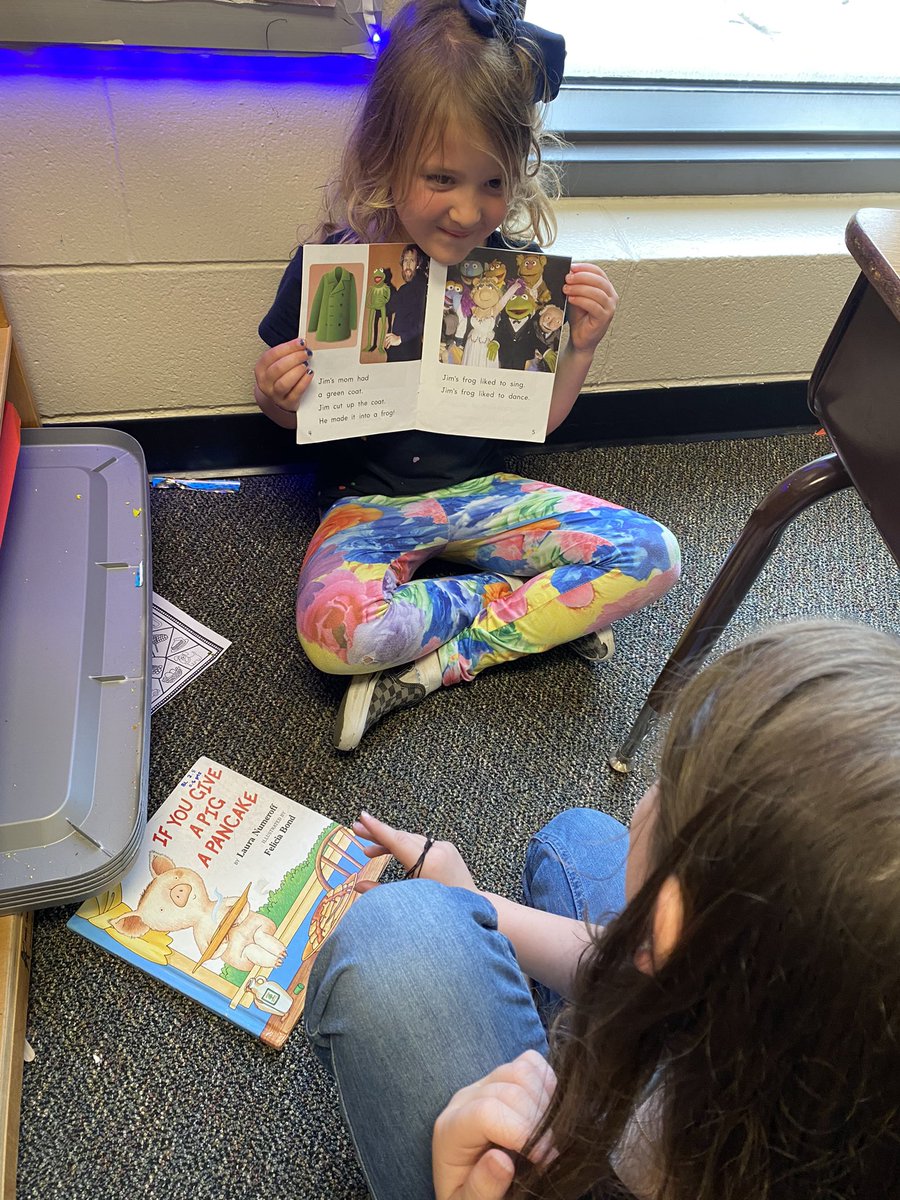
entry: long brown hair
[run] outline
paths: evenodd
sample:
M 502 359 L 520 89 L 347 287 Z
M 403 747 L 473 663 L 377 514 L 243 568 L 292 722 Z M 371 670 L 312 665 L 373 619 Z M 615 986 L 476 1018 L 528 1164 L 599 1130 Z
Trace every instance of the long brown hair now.
M 621 915 L 599 936 L 579 969 L 572 1006 L 557 1032 L 558 1091 L 543 1128 L 551 1128 L 560 1155 L 544 1174 L 525 1167 L 514 1194 L 570 1198 L 618 1193 L 615 1165 L 633 1137 L 636 1114 L 643 1112 L 653 1156 L 648 1193 L 662 1200 L 850 1200 L 900 1194 L 900 640 L 850 623 L 814 622 L 777 627 L 729 652 L 686 685 L 678 700 L 662 753 L 649 877 Z M 674 875 L 686 905 L 681 936 L 672 954 L 649 975 L 637 969 L 634 958 L 650 936 L 654 905 L 662 883 Z
M 509 208 L 501 230 L 511 242 L 534 239 L 544 247 L 555 239 L 556 227 L 550 201 L 559 191 L 556 174 L 543 159 L 545 145 L 558 141 L 542 129 L 540 107 L 531 102 L 534 76 L 542 70 L 538 54 L 526 44 L 512 48 L 499 38 L 484 38 L 472 28 L 456 0 L 411 0 L 396 14 L 344 151 L 339 172 L 326 189 L 324 215 L 313 241 L 347 229 L 356 240 L 376 242 L 397 238 L 395 202 L 404 198 L 423 159 L 439 147 L 450 122 L 459 124 L 474 141 L 484 139 L 483 149 L 496 157 Z

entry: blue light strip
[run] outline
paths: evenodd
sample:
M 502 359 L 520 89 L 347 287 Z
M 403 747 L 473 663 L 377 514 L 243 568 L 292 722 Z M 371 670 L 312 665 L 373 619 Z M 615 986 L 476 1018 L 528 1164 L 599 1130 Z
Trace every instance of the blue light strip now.
M 84 78 L 175 79 L 203 82 L 238 80 L 271 84 L 306 82 L 334 85 L 357 85 L 367 83 L 375 62 L 363 55 L 308 55 L 196 50 L 174 50 L 129 46 L 40 44 L 31 47 L 0 45 L 0 76 L 45 75 L 75 79 Z M 374 29 L 372 40 L 378 46 L 380 31 Z

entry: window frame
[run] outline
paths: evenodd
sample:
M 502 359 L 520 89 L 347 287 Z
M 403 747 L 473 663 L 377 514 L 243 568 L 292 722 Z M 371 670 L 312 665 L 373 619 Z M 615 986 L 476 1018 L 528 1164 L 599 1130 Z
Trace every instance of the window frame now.
M 883 85 L 750 83 L 661 80 L 605 80 L 578 78 L 567 81 L 547 112 L 547 127 L 563 138 L 566 146 L 548 151 L 546 158 L 560 168 L 565 196 L 766 194 L 771 193 L 826 194 L 900 191 L 900 88 Z

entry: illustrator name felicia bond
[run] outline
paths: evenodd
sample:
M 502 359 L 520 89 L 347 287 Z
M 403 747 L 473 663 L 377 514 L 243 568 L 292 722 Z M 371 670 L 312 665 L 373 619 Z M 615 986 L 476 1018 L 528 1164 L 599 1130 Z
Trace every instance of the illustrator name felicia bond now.
M 274 836 L 272 840 L 264 851 L 265 856 L 270 856 L 282 840 L 284 835 L 290 827 L 295 822 L 295 816 L 290 816 L 285 824 L 279 827 L 279 832 Z

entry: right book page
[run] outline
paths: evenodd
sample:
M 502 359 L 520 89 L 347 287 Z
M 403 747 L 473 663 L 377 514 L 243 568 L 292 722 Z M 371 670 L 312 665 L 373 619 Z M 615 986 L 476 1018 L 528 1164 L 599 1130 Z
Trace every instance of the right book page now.
M 544 441 L 565 311 L 564 280 L 572 264 L 569 257 L 483 247 L 474 249 L 463 263 L 448 268 L 431 261 L 416 427 L 432 432 L 537 442 Z

